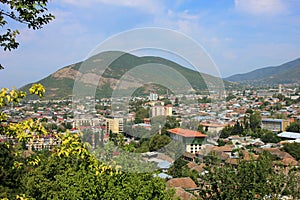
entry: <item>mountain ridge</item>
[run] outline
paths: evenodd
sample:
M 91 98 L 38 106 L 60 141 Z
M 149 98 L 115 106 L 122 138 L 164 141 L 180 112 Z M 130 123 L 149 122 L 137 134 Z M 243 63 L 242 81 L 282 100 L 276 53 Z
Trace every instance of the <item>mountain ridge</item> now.
M 298 58 L 291 61 L 282 64 L 278 66 L 272 66 L 260 68 L 246 73 L 236 74 L 223 79 L 224 80 L 243 83 L 253 85 L 274 85 L 282 83 L 283 84 L 294 84 L 292 83 L 300 84 L 300 79 L 299 81 L 300 73 L 300 58 Z
M 83 91 L 90 91 L 96 88 L 96 98 L 109 97 L 116 88 L 122 79 L 123 83 L 119 89 L 124 90 L 142 87 L 137 95 L 146 94 L 153 90 L 164 93 L 167 85 L 179 87 L 182 85 L 189 83 L 193 90 L 199 92 L 204 92 L 208 93 L 208 88 L 206 84 L 213 86 L 223 80 L 219 78 L 203 73 L 200 74 L 191 69 L 187 68 L 167 59 L 155 56 L 144 56 L 140 57 L 127 53 L 115 51 L 107 51 L 93 56 L 87 60 L 66 66 L 53 73 L 37 82 L 38 82 L 44 85 L 46 90 L 45 97 L 47 99 L 67 98 L 73 94 L 74 83 Z M 149 77 L 156 77 L 153 79 L 162 85 L 152 83 L 143 85 L 144 80 L 150 80 Z M 21 88 L 25 90 L 29 88 L 31 84 L 27 84 Z M 233 86 L 236 84 L 225 82 L 225 86 Z M 139 74 L 138 69 L 144 67 L 143 71 Z M 173 78 L 169 78 L 162 75 L 171 75 Z M 173 81 L 174 76 L 178 76 Z M 131 75 L 133 71 L 135 74 Z M 149 70 L 147 71 L 147 66 Z

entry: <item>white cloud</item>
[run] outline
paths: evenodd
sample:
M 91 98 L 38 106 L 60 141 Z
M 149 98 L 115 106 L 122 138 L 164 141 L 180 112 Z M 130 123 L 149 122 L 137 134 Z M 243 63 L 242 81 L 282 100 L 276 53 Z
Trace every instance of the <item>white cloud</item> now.
M 285 13 L 288 11 L 287 1 L 279 0 L 235 0 L 235 6 L 236 10 L 242 12 L 255 15 L 275 15 Z

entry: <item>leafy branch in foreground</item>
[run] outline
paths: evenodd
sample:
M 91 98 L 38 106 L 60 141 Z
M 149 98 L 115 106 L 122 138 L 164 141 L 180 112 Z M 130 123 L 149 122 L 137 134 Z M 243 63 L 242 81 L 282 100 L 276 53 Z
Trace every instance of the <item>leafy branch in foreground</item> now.
M 55 18 L 50 12 L 49 14 L 47 8 L 48 0 L 1 0 L 0 2 L 1 6 L 0 11 L 0 26 L 3 30 L 3 32 L 0 36 L 0 46 L 6 51 L 10 51 L 14 49 L 18 48 L 19 44 L 16 40 L 17 35 L 21 33 L 17 30 L 12 30 L 6 27 L 9 21 L 14 21 L 18 23 L 24 24 L 30 29 L 36 30 L 37 29 L 41 29 L 44 25 L 48 23 Z M 0 63 L 0 69 L 4 69 L 3 68 Z

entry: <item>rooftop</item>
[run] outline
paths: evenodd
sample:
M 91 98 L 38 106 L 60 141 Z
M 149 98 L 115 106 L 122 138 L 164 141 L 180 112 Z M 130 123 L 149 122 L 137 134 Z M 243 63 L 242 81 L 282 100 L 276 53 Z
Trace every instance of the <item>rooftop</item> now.
M 175 129 L 169 129 L 168 132 L 178 135 L 180 135 L 184 137 L 199 137 L 203 138 L 207 136 L 206 135 L 201 133 L 201 132 L 196 131 L 187 129 L 177 128 L 173 128 Z
M 193 180 L 189 177 L 184 177 L 182 178 L 175 178 L 171 179 L 167 182 L 167 186 L 172 187 L 181 187 L 185 189 L 190 188 L 197 188 L 197 186 Z
M 276 119 L 266 118 L 262 118 L 261 121 L 264 122 L 280 122 L 287 121 L 289 120 L 280 119 Z
M 284 132 L 280 133 L 276 136 L 280 137 L 294 139 L 300 139 L 300 133 L 292 132 Z

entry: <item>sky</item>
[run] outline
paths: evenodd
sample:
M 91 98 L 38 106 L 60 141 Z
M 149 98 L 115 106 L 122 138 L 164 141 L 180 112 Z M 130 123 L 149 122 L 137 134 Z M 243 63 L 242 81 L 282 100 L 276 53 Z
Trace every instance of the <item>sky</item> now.
M 20 34 L 17 38 L 20 44 L 18 49 L 7 52 L 1 50 L 0 63 L 6 68 L 0 71 L 0 87 L 20 87 L 26 84 L 37 81 L 65 66 L 84 60 L 95 47 L 112 36 L 132 29 L 150 27 L 164 28 L 180 32 L 195 40 L 206 51 L 217 67 L 222 77 L 227 77 L 234 74 L 247 72 L 260 68 L 270 66 L 276 66 L 300 57 L 300 0 L 83 0 L 51 0 L 48 7 L 50 12 L 57 18 L 39 30 L 28 30 L 26 26 L 14 23 L 10 24 L 11 28 L 19 28 Z

